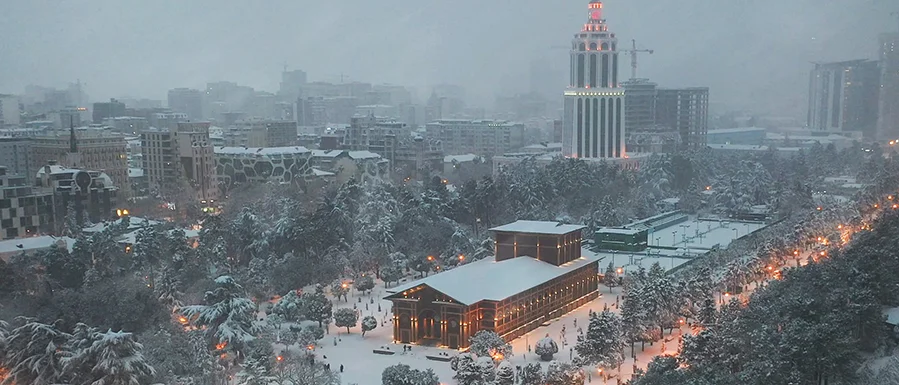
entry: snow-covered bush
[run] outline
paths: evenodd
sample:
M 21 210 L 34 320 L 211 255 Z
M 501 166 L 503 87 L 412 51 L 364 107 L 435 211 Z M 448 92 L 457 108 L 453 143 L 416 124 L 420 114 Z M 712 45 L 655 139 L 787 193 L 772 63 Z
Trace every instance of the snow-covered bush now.
M 569 363 L 565 363 L 557 361 L 552 361 L 548 366 L 544 380 L 546 385 L 583 385 L 585 381 L 585 375 L 582 369 Z
M 366 316 L 362 319 L 361 324 L 362 336 L 364 337 L 365 333 L 374 329 L 377 327 L 378 323 L 376 318 L 372 316 Z
M 544 361 L 551 361 L 554 354 L 558 353 L 559 349 L 558 345 L 547 333 L 545 337 L 537 341 L 534 349 L 534 353 L 541 357 L 539 358 Z

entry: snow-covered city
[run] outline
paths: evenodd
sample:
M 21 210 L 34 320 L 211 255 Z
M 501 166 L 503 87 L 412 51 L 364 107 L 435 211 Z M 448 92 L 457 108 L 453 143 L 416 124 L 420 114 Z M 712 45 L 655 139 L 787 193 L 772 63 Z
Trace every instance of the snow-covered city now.
M 0 118 L 0 385 L 899 385 L 899 32 L 899 8 L 886 2 L 833 3 L 621 1 L 520 2 L 269 2 L 238 5 L 202 0 L 122 3 L 96 0 L 84 2 L 14 2 L 0 16 Z

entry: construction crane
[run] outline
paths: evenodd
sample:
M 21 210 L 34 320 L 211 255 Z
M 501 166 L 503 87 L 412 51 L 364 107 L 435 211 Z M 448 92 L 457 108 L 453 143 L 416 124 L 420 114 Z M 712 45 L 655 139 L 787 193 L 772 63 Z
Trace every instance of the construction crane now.
M 635 39 L 632 39 L 632 49 L 624 51 L 630 53 L 631 59 L 631 67 L 632 73 L 631 80 L 635 80 L 637 77 L 637 54 L 641 52 L 652 54 L 655 52 L 651 49 L 637 49 L 636 43 Z

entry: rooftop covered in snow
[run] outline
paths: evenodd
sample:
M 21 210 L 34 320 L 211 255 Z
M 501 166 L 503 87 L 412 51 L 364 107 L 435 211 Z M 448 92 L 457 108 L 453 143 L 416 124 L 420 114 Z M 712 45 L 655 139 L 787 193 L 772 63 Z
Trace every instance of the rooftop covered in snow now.
M 465 305 L 470 305 L 484 300 L 499 301 L 532 288 L 597 261 L 598 255 L 585 250 L 582 257 L 557 267 L 530 257 L 519 257 L 497 262 L 490 257 L 415 281 L 387 289 L 387 293 L 396 294 L 421 285 L 425 285 L 448 296 Z
M 586 226 L 581 225 L 563 224 L 558 222 L 540 221 L 518 220 L 519 221 L 489 229 L 489 231 L 500 232 L 533 233 L 531 234 L 546 234 L 561 235 L 584 229 Z
M 301 146 L 275 147 L 227 147 L 223 146 L 214 148 L 215 154 L 226 155 L 266 156 L 277 155 L 285 155 L 306 154 L 310 152 L 310 150 Z

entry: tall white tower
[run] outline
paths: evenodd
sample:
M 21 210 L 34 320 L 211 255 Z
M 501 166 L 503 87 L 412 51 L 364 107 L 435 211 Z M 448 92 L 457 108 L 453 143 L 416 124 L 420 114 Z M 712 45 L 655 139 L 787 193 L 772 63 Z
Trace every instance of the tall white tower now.
M 563 154 L 568 157 L 581 158 L 618 158 L 625 157 L 625 127 L 624 88 L 619 86 L 619 74 L 617 39 L 614 33 L 610 33 L 602 13 L 603 3 L 599 0 L 591 0 L 588 6 L 588 20 L 579 33 L 575 34 L 571 42 L 570 61 L 570 81 L 564 95 L 563 138 Z

